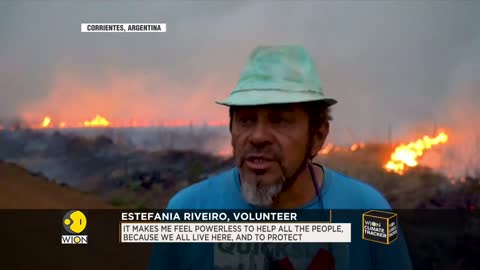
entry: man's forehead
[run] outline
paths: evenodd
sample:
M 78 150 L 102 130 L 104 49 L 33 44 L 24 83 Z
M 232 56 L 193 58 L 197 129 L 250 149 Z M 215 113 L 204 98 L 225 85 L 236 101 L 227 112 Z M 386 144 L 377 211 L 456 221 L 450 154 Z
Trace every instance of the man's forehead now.
M 290 112 L 305 111 L 305 106 L 300 104 L 266 104 L 268 105 L 248 106 L 239 106 L 233 107 L 234 111 L 253 112 Z

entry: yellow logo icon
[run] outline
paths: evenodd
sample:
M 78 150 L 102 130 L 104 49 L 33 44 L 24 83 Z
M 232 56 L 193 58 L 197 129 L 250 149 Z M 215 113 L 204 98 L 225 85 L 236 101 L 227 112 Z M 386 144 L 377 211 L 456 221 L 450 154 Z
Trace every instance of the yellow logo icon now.
M 81 233 L 86 227 L 87 223 L 87 219 L 85 215 L 81 211 L 77 210 L 74 210 L 67 212 L 63 219 L 63 225 L 66 231 L 70 233 L 77 234 Z
M 362 215 L 362 228 L 363 226 L 362 239 L 370 241 L 385 244 L 390 244 L 395 241 L 398 237 L 397 228 L 398 218 L 397 214 L 394 213 L 376 210 L 372 210 L 367 212 Z

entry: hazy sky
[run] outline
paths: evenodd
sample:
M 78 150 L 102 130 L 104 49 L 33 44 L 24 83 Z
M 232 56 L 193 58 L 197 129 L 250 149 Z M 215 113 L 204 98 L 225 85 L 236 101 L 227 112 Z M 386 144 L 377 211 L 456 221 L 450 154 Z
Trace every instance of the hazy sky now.
M 48 114 L 60 119 L 86 119 L 98 112 L 112 119 L 142 118 L 163 120 L 190 119 L 195 121 L 227 119 L 227 108 L 214 104 L 214 100 L 226 97 L 237 81 L 250 50 L 259 45 L 296 44 L 304 45 L 316 60 L 326 93 L 340 101 L 334 108 L 333 136 L 344 137 L 385 139 L 387 127 L 391 125 L 394 136 L 413 129 L 430 129 L 436 121 L 439 126 L 454 123 L 467 112 L 472 121 L 479 121 L 480 81 L 480 2 L 468 1 L 312 1 L 291 2 L 287 1 L 238 1 L 234 4 L 217 1 L 164 1 L 160 4 L 148 1 L 106 1 L 99 3 L 92 1 L 62 3 L 58 1 L 21 1 L 0 2 L 0 117 L 22 116 L 35 118 Z M 167 33 L 80 33 L 80 23 L 143 23 L 167 23 Z

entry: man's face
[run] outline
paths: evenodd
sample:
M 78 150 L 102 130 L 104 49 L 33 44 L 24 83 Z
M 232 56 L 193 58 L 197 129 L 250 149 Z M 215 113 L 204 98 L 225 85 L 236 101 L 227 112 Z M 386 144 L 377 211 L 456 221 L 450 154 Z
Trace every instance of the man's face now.
M 292 105 L 279 105 L 243 107 L 235 108 L 232 118 L 232 144 L 236 163 L 240 171 L 243 195 L 248 202 L 256 205 L 265 206 L 271 205 L 273 198 L 280 193 L 285 182 L 292 177 L 305 160 L 312 152 L 312 146 L 314 142 L 309 143 L 309 119 L 305 108 L 297 103 Z

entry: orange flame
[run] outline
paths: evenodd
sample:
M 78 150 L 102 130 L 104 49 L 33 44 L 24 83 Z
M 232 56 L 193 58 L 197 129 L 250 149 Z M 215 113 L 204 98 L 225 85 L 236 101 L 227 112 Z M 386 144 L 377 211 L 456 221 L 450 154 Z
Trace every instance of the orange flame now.
M 353 152 L 359 149 L 360 145 L 359 147 L 359 144 L 353 144 L 352 146 L 351 144 L 350 150 Z
M 402 175 L 408 167 L 414 167 L 418 165 L 418 158 L 424 155 L 424 151 L 429 149 L 436 145 L 446 143 L 448 140 L 448 136 L 443 132 L 437 136 L 433 138 L 426 136 L 422 138 L 408 144 L 407 145 L 403 144 L 397 147 L 391 155 L 390 161 L 387 162 L 384 167 L 387 171 L 396 173 Z
M 365 143 L 355 143 L 348 147 L 346 146 L 336 146 L 331 143 L 329 143 L 325 145 L 319 152 L 320 155 L 326 155 L 332 152 L 354 152 L 359 150 L 365 148 Z
M 50 126 L 51 124 L 51 118 L 47 116 L 45 117 L 44 118 L 41 125 L 44 128 L 46 128 Z
M 105 118 L 97 114 L 93 120 L 89 121 L 84 121 L 83 124 L 86 127 L 106 127 L 110 125 L 110 122 Z
M 334 147 L 335 146 L 331 143 L 329 143 L 323 147 L 319 152 L 321 155 L 326 155 L 331 152 Z
M 170 120 L 166 121 L 152 120 L 144 120 L 134 119 L 119 121 L 112 121 L 97 113 L 92 120 L 84 121 L 63 121 L 54 120 L 51 116 L 42 116 L 41 121 L 35 120 L 31 120 L 34 118 L 29 116 L 27 122 L 29 122 L 28 126 L 33 129 L 42 128 L 73 128 L 96 127 L 128 128 L 151 127 L 178 127 L 201 126 L 217 127 L 228 126 L 228 122 L 224 121 L 215 121 L 195 122 L 192 120 Z

